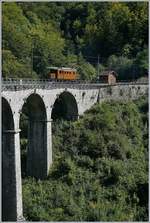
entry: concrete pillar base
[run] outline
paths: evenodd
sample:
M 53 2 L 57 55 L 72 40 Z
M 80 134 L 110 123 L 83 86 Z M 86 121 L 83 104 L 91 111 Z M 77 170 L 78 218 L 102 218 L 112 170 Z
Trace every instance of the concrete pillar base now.
M 3 221 L 15 221 L 17 220 L 17 216 L 22 216 L 22 192 L 21 173 L 20 152 L 20 129 L 5 129 L 4 131 L 3 129 L 2 139 L 3 137 L 2 146 L 2 197 L 2 217 Z
M 38 179 L 44 179 L 46 178 L 49 171 L 49 167 L 52 162 L 52 155 L 51 128 L 51 120 L 44 120 L 41 119 L 37 120 L 31 120 L 29 121 L 28 132 L 28 140 L 29 144 L 28 145 L 27 164 L 27 175 L 34 177 Z
M 25 222 L 26 220 L 23 216 L 19 216 L 17 219 L 17 222 Z

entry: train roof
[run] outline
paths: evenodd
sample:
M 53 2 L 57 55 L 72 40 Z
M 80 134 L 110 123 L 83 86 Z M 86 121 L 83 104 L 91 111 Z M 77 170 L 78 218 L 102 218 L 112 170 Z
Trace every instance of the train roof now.
M 48 67 L 48 69 L 59 70 L 67 70 L 68 71 L 69 70 L 76 71 L 76 69 L 67 67 Z

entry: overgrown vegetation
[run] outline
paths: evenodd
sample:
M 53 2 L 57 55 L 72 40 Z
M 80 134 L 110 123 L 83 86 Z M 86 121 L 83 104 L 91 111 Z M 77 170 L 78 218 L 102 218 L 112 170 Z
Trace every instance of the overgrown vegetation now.
M 23 192 L 24 214 L 27 220 L 38 221 L 148 221 L 148 109 L 147 98 L 142 98 L 134 102 L 113 102 L 98 104 L 94 106 L 81 118 L 77 121 L 73 122 L 61 121 L 57 121 L 53 123 L 53 157 L 54 161 L 47 179 L 43 181 L 37 181 L 33 178 L 27 178 L 23 180 Z
M 100 63 L 99 67 L 99 71 L 106 69 L 115 69 L 119 74 L 119 79 L 129 79 L 136 78 L 147 75 L 148 71 L 148 2 L 71 2 L 42 2 L 38 3 L 34 2 L 3 2 L 2 7 L 2 31 L 3 77 L 16 77 L 47 78 L 47 66 L 67 66 L 77 68 L 81 79 L 95 79 L 97 74 L 97 62 L 98 54 Z M 33 69 L 32 67 L 33 60 Z

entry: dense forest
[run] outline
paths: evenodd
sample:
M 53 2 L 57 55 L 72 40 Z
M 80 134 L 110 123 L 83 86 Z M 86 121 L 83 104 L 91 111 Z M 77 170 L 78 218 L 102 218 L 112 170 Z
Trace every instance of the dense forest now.
M 119 73 L 119 79 L 132 79 L 147 75 L 148 71 L 148 2 L 58 2 L 44 2 L 40 3 L 34 2 L 2 2 L 2 45 L 3 77 L 14 77 L 47 78 L 48 66 L 65 66 L 77 68 L 79 74 L 81 79 L 95 79 L 98 73 L 107 69 L 113 69 Z
M 23 206 L 24 216 L 27 221 L 148 221 L 148 97 L 143 97 L 138 100 L 125 102 L 105 102 L 96 104 L 81 117 L 77 121 L 53 120 L 52 125 L 53 163 L 47 178 L 43 180 L 32 178 L 26 175 L 27 141 L 27 119 L 25 110 L 22 111 L 20 124 L 21 132 L 21 157 L 23 200 Z M 46 79 L 48 71 L 50 66 L 59 66 L 76 68 L 82 80 L 96 80 L 98 74 L 104 70 L 111 69 L 116 71 L 120 80 L 131 80 L 148 76 L 148 2 L 2 2 L 2 76 L 8 78 L 21 78 Z
M 148 221 L 148 103 L 147 98 L 143 98 L 133 102 L 105 102 L 95 105 L 78 120 L 74 122 L 64 121 L 65 120 L 53 122 L 53 157 L 54 161 L 48 176 L 44 181 L 39 180 L 29 177 L 23 178 L 23 201 L 24 215 L 26 220 L 35 221 Z

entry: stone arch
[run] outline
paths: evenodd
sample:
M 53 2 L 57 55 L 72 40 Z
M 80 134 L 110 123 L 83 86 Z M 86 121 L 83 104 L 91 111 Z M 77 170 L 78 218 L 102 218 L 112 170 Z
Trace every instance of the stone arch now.
M 47 118 L 46 113 L 46 109 L 45 104 L 42 97 L 39 94 L 35 93 L 31 93 L 33 94 L 29 94 L 24 100 L 24 104 L 23 102 L 21 109 L 20 110 L 22 111 L 24 106 L 26 105 L 28 106 L 28 110 L 27 111 L 30 118 L 35 118 L 33 119 L 42 118 L 44 117 L 45 119 Z
M 12 111 L 9 103 L 6 99 L 2 97 L 2 220 L 5 221 L 9 221 L 16 220 L 16 202 L 17 204 L 16 197 L 16 186 L 15 181 L 16 177 L 15 162 L 15 144 L 14 133 L 14 120 Z
M 22 107 L 21 112 L 25 112 L 26 115 L 28 120 L 28 135 L 27 164 L 27 175 L 37 178 L 44 178 L 47 174 L 47 121 L 46 108 L 44 102 L 42 98 L 39 94 L 33 94 L 29 95 L 27 99 L 25 101 Z
M 78 106 L 75 97 L 70 92 L 66 91 L 64 91 L 58 96 L 54 103 L 51 115 L 52 120 L 60 119 L 71 120 L 77 120 L 78 118 Z
M 14 130 L 14 123 L 12 110 L 10 105 L 8 101 L 3 97 L 2 98 L 2 130 L 7 130 L 9 128 L 10 130 Z

